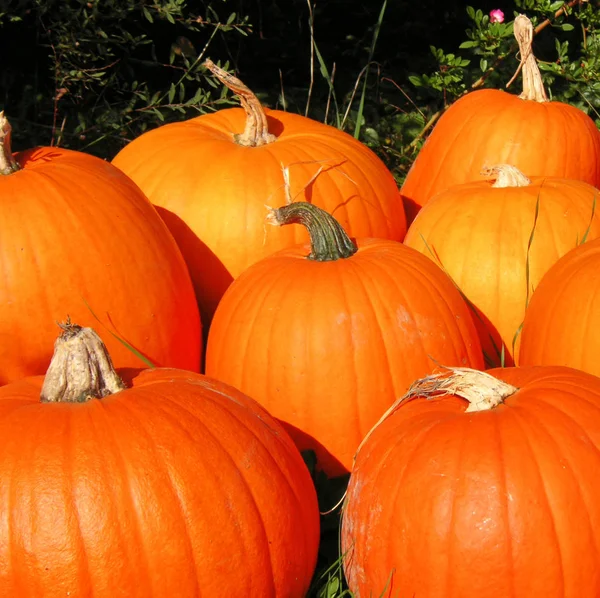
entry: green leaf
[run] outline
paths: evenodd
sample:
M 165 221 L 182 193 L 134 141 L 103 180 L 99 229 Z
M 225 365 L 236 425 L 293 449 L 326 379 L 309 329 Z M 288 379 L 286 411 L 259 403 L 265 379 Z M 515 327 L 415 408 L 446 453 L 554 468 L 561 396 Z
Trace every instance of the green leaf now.
M 168 103 L 173 103 L 174 98 L 176 93 L 176 88 L 173 82 L 171 85 L 168 94 Z
M 335 598 L 340 589 L 340 580 L 336 577 L 332 577 L 329 581 L 327 585 L 327 598 Z
M 421 77 L 416 75 L 410 75 L 408 78 L 409 80 L 414 86 L 419 87 L 423 86 L 423 82 Z
M 377 130 L 371 127 L 367 127 L 363 130 L 366 141 L 373 143 L 379 144 L 380 142 L 379 134 L 378 134 Z
M 554 2 L 548 7 L 549 12 L 550 11 L 555 12 L 564 6 L 565 3 L 564 0 L 558 0 Z
M 568 23 L 564 23 L 560 25 L 560 28 L 564 31 L 570 31 L 574 30 L 574 26 L 572 24 Z
M 476 47 L 480 44 L 476 41 L 464 41 L 466 42 L 462 42 L 459 46 L 459 49 L 464 49 Z
M 485 72 L 487 70 L 488 66 L 488 60 L 484 58 L 483 57 L 480 61 L 480 68 L 482 72 Z

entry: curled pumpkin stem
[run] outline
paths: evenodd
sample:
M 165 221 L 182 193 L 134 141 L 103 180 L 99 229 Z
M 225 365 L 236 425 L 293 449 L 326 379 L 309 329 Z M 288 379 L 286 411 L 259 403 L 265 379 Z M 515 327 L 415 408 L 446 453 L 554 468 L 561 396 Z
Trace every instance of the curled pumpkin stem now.
M 255 147 L 265 145 L 276 140 L 276 136 L 269 132 L 267 117 L 260 102 L 254 93 L 239 79 L 216 65 L 208 58 L 204 63 L 205 67 L 223 84 L 239 97 L 242 107 L 246 113 L 246 121 L 244 133 L 234 135 L 234 139 L 238 144 L 249 147 Z
M 444 366 L 442 370 L 415 381 L 404 395 L 396 400 L 369 431 L 361 442 L 354 456 L 354 463 L 363 446 L 375 430 L 407 401 L 422 398 L 429 400 L 439 397 L 451 395 L 460 397 L 469 403 L 464 413 L 490 410 L 499 406 L 509 397 L 516 393 L 520 389 L 497 378 L 486 372 L 469 368 L 449 367 Z
M 524 15 L 519 15 L 515 18 L 514 25 L 514 35 L 519 47 L 519 53 L 521 58 L 519 66 L 516 72 L 506 86 L 509 87 L 522 69 L 523 86 L 523 90 L 519 97 L 523 99 L 544 102 L 549 101 L 543 83 L 540 70 L 532 50 L 532 46 L 534 33 L 533 26 L 529 18 Z
M 20 170 L 20 167 L 12 154 L 11 141 L 12 128 L 8 120 L 5 115 L 4 111 L 0 111 L 0 175 L 8 175 Z
M 317 261 L 332 261 L 350 257 L 357 251 L 357 247 L 334 217 L 324 210 L 308 202 L 293 202 L 276 209 L 268 208 L 267 223 L 279 226 L 297 223 L 305 226 L 309 234 L 311 246 L 311 252 L 307 258 Z
M 448 368 L 444 371 L 433 374 L 424 378 L 413 384 L 403 399 L 405 401 L 413 398 L 422 397 L 428 399 L 441 396 L 452 395 L 459 397 L 469 402 L 465 412 L 487 411 L 496 407 L 503 403 L 505 399 L 516 393 L 518 388 L 494 377 L 486 372 L 467 368 Z

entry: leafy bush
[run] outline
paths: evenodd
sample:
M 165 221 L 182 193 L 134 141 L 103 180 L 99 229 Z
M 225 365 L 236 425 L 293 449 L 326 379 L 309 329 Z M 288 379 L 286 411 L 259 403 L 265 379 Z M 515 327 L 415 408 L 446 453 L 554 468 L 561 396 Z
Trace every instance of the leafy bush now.
M 513 14 L 505 16 L 506 22 L 490 22 L 490 16 L 479 9 L 467 6 L 467 13 L 471 22 L 465 33 L 466 39 L 452 52 L 447 53 L 439 47 L 430 46 L 434 68 L 423 74 L 412 74 L 408 78 L 414 89 L 405 93 L 405 99 L 393 100 L 393 89 L 386 89 L 389 106 L 401 104 L 398 109 L 387 109 L 379 129 L 387 135 L 365 140 L 387 158 L 388 164 L 394 169 L 398 181 L 402 182 L 428 132 L 446 108 L 464 94 L 481 87 L 504 88 L 518 69 L 517 45 L 513 37 L 513 18 L 522 11 L 529 16 L 535 27 L 534 49 L 550 99 L 570 103 L 588 113 L 600 127 L 600 2 L 533 0 L 515 0 Z M 512 84 L 512 88 L 518 89 L 518 81 Z M 415 131 L 415 122 L 422 127 Z
M 201 68 L 202 58 L 213 44 L 225 57 L 227 39 L 248 35 L 252 30 L 247 18 L 234 12 L 221 19 L 230 9 L 225 0 L 195 3 L 184 0 L 164 0 L 152 3 L 135 0 L 22 0 L 15 3 L 11 10 L 0 13 L 0 26 L 4 39 L 2 54 L 7 58 L 0 78 L 4 108 L 9 113 L 15 129 L 14 138 L 31 145 L 52 143 L 85 150 L 108 157 L 114 154 L 127 140 L 164 121 L 185 118 L 216 107 L 225 101 L 224 93 L 207 80 Z M 192 12 L 192 6 L 203 6 L 203 12 Z
M 201 63 L 206 56 L 232 65 L 268 105 L 309 115 L 356 135 L 379 153 L 401 182 L 429 131 L 443 111 L 462 94 L 482 86 L 504 87 L 519 67 L 512 34 L 512 18 L 519 12 L 526 12 L 537 27 L 535 49 L 551 98 L 574 104 L 600 122 L 600 1 L 515 0 L 511 14 L 505 9 L 505 23 L 489 22 L 490 1 L 480 0 L 487 8 L 466 8 L 462 2 L 450 0 L 442 8 L 435 0 L 364 3 L 335 0 L 314 5 L 308 0 L 270 0 L 249 5 L 241 0 L 208 0 L 193 3 L 186 0 L 160 0 L 150 3 L 139 0 L 13 0 L 0 15 L 0 50 L 7 58 L 0 76 L 1 102 L 13 121 L 15 146 L 56 143 L 111 158 L 125 143 L 148 128 L 231 104 L 229 96 L 207 77 Z

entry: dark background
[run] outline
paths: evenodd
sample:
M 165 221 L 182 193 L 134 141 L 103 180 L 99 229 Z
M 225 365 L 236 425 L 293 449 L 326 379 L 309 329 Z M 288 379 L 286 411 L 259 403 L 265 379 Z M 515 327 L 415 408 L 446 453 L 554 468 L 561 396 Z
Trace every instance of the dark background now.
M 131 107 L 131 81 L 144 82 L 150 93 L 166 90 L 182 73 L 168 64 L 173 44 L 183 37 L 196 55 L 207 43 L 213 27 L 192 27 L 181 18 L 145 20 L 142 11 L 150 2 L 125 0 L 0 0 L 0 107 L 5 110 L 13 126 L 14 150 L 54 143 L 87 151 L 109 159 L 128 141 L 154 125 L 195 115 L 199 112 L 160 112 L 145 111 L 144 98 Z M 248 17 L 247 36 L 231 30 L 215 35 L 205 56 L 229 64 L 268 106 L 281 107 L 282 86 L 288 110 L 304 114 L 310 85 L 310 15 L 307 0 L 217 0 L 205 2 L 188 0 L 183 14 L 193 13 L 207 19 L 226 21 L 231 12 Z M 453 0 L 389 0 L 374 55 L 364 115 L 366 126 L 377 128 L 386 114 L 413 110 L 415 101 L 425 116 L 441 108 L 442 97 L 420 93 L 407 81 L 410 74 L 431 72 L 438 66 L 428 46 L 432 45 L 456 53 L 471 23 L 465 10 L 468 3 L 487 14 L 493 8 L 504 10 L 507 20 L 513 20 L 514 3 L 479 0 L 468 2 Z M 346 106 L 361 71 L 367 63 L 374 30 L 382 5 L 381 0 L 322 0 L 313 3 L 315 41 L 330 71 L 336 65 L 334 86 L 340 105 Z M 322 120 L 329 87 L 316 66 L 308 116 Z M 554 37 L 550 30 L 535 43 L 538 58 L 554 59 Z M 117 62 L 108 69 L 104 87 L 90 78 L 90 71 Z M 204 73 L 184 82 L 192 95 L 196 86 L 209 85 Z M 144 34 L 148 43 L 139 45 L 130 41 Z M 517 59 L 507 60 L 508 69 L 516 69 Z M 177 0 L 157 0 L 154 5 L 166 5 Z M 86 71 L 87 76 L 78 79 L 77 71 Z M 86 21 L 82 14 L 94 15 Z

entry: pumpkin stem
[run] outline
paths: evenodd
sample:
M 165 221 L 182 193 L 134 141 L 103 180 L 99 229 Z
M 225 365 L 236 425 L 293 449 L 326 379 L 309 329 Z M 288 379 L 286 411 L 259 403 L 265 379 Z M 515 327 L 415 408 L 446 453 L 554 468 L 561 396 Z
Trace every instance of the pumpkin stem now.
M 514 23 L 514 35 L 518 44 L 521 60 L 516 72 L 506 86 L 509 87 L 522 69 L 523 91 L 519 96 L 522 99 L 533 100 L 539 102 L 546 102 L 548 99 L 537 62 L 532 50 L 533 32 L 533 26 L 530 20 L 527 16 L 521 14 L 516 17 Z
M 445 367 L 443 371 L 435 373 L 415 381 L 404 395 L 396 400 L 369 431 L 361 442 L 354 456 L 354 462 L 361 449 L 373 432 L 405 402 L 418 398 L 432 399 L 436 397 L 451 395 L 457 396 L 469 402 L 465 412 L 488 411 L 503 403 L 505 399 L 517 392 L 518 388 L 494 377 L 486 372 L 469 368 L 451 367 Z
M 0 111 L 0 175 L 8 175 L 20 170 L 20 167 L 13 156 L 11 146 L 11 138 L 12 128 L 3 111 Z
M 357 251 L 357 247 L 334 217 L 324 210 L 308 202 L 294 202 L 276 209 L 268 207 L 267 223 L 280 226 L 297 223 L 306 227 L 310 236 L 311 252 L 307 257 L 316 261 L 333 261 L 351 256 Z
M 530 185 L 531 183 L 530 179 L 514 166 L 509 164 L 500 164 L 491 167 L 485 168 L 481 171 L 481 174 L 495 179 L 495 180 L 491 187 L 497 188 L 518 187 L 522 187 Z
M 267 117 L 260 102 L 253 92 L 239 79 L 216 65 L 208 58 L 204 63 L 205 67 L 223 84 L 239 97 L 242 107 L 246 113 L 246 121 L 244 133 L 234 135 L 234 139 L 239 145 L 250 147 L 256 147 L 268 144 L 276 140 L 276 136 L 270 133 L 269 134 Z
M 430 399 L 438 396 L 453 395 L 465 399 L 469 404 L 465 412 L 487 411 L 494 408 L 503 403 L 505 399 L 517 392 L 518 388 L 494 377 L 486 372 L 467 368 L 459 368 L 449 367 L 444 371 L 432 374 L 414 383 L 402 399 L 404 401 L 419 397 Z
M 392 406 L 380 417 L 378 422 L 370 429 L 362 440 L 354 455 L 354 463 L 360 450 L 377 428 L 405 402 L 418 398 L 431 399 L 448 395 L 454 395 L 469 402 L 469 406 L 465 409 L 465 413 L 470 413 L 474 411 L 487 411 L 502 404 L 509 397 L 517 392 L 518 388 L 485 372 L 468 368 L 461 368 L 445 367 L 443 371 L 425 377 L 412 383 L 405 395 L 396 400 Z
M 55 342 L 54 353 L 41 390 L 41 402 L 86 402 L 91 399 L 104 397 L 118 392 L 124 389 L 125 385 L 114 369 L 111 359 L 103 342 L 93 329 L 80 327 L 68 320 L 64 323 L 59 324 L 62 332 Z

